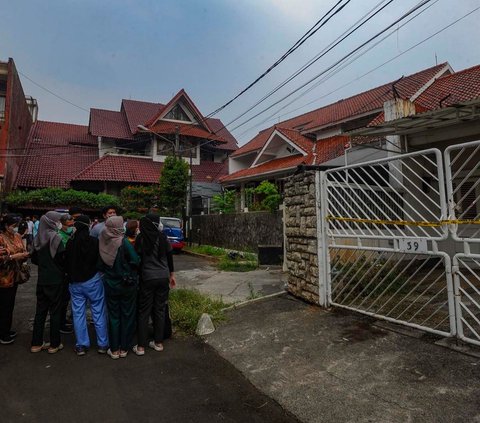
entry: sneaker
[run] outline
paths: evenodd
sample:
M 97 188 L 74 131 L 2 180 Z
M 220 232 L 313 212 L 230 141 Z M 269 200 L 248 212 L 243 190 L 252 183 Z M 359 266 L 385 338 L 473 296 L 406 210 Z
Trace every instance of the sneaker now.
M 100 354 L 106 354 L 108 349 L 108 347 L 98 347 L 97 352 Z
M 50 347 L 50 344 L 45 342 L 40 346 L 31 346 L 30 350 L 32 354 L 33 353 L 37 353 L 47 349 Z
M 73 327 L 68 325 L 65 325 L 60 329 L 60 333 L 65 334 L 71 334 L 75 331 L 73 331 Z
M 9 334 L 11 338 L 15 338 L 17 336 L 17 332 L 15 330 L 11 330 L 10 329 Z
M 107 351 L 107 355 L 111 357 L 111 358 L 115 360 L 120 358 L 119 352 L 112 352 L 110 348 Z
M 155 350 L 156 351 L 160 352 L 164 350 L 163 344 L 156 344 L 153 340 L 149 342 L 149 347 Z
M 0 344 L 5 345 L 12 344 L 14 342 L 14 338 L 9 334 L 4 337 L 0 338 Z
M 82 356 L 86 355 L 87 351 L 87 348 L 82 346 L 77 346 L 75 349 L 77 356 Z
M 50 346 L 47 351 L 50 354 L 54 354 L 63 349 L 64 348 L 63 344 L 60 343 L 57 347 L 52 347 Z
M 119 358 L 123 358 L 127 357 L 128 353 L 128 351 L 126 351 L 120 350 L 119 356 L 121 357 Z
M 134 353 L 138 356 L 143 356 L 145 354 L 145 350 L 140 350 L 138 349 L 138 345 L 134 345 L 132 349 Z

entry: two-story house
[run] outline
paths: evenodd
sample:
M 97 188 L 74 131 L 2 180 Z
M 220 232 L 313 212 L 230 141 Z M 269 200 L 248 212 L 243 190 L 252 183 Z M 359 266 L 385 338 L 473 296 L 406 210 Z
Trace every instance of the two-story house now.
M 182 157 L 191 164 L 192 180 L 192 197 L 200 210 L 203 206 L 202 200 L 210 198 L 222 189 L 218 179 L 227 174 L 227 158 L 237 147 L 236 140 L 218 119 L 204 117 L 183 89 L 165 104 L 122 99 L 120 110 L 116 111 L 91 108 L 90 112 L 89 125 L 85 126 L 41 121 L 36 122 L 30 134 L 26 155 L 16 186 L 23 189 L 50 187 L 72 188 L 90 191 L 118 194 L 123 187 L 131 185 L 158 183 L 165 157 L 172 153 Z

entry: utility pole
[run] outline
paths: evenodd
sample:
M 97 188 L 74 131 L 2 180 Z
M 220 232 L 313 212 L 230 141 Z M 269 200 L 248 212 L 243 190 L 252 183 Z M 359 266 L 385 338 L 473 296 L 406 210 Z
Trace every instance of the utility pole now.
M 177 154 L 180 156 L 179 152 L 180 148 L 179 130 L 179 126 L 177 124 L 175 127 L 175 145 L 174 156 L 177 156 Z
M 192 149 L 190 149 L 190 167 L 189 174 L 190 172 L 189 179 L 189 200 L 188 198 L 189 206 L 189 211 L 188 215 L 189 223 L 188 227 L 189 231 L 188 236 L 189 242 L 189 246 L 192 246 L 192 224 L 193 204 L 192 181 L 193 177 L 192 156 Z

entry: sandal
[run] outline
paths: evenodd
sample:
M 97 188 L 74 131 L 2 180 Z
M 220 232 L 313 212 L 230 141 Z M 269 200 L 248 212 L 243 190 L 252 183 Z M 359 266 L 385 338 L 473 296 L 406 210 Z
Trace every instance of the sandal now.
M 63 344 L 60 343 L 57 347 L 52 347 L 50 346 L 47 351 L 50 354 L 54 354 L 63 349 L 64 348 Z
M 50 344 L 44 342 L 42 345 L 38 346 L 31 346 L 30 351 L 32 353 L 37 353 L 47 349 L 50 347 Z
M 124 358 L 127 357 L 128 353 L 128 351 L 120 350 L 119 356 L 120 358 Z
M 149 342 L 149 347 L 155 350 L 156 351 L 160 352 L 164 350 L 163 344 L 156 344 L 153 340 Z
M 112 350 L 110 349 L 107 350 L 107 355 L 111 357 L 111 358 L 115 360 L 120 358 L 120 355 L 118 351 L 114 352 L 110 351 Z
M 138 345 L 134 345 L 132 349 L 134 353 L 138 356 L 143 356 L 145 354 L 145 350 L 140 350 L 138 349 Z

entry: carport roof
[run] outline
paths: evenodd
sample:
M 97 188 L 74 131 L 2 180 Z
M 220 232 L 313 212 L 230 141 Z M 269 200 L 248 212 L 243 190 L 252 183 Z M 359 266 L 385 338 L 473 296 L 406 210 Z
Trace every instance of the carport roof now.
M 475 99 L 443 108 L 409 116 L 386 122 L 381 123 L 373 127 L 364 128 L 350 132 L 349 135 L 377 136 L 398 135 L 406 135 L 428 130 L 440 128 L 463 122 L 480 120 L 480 98 Z

